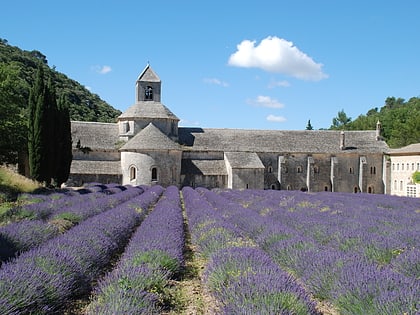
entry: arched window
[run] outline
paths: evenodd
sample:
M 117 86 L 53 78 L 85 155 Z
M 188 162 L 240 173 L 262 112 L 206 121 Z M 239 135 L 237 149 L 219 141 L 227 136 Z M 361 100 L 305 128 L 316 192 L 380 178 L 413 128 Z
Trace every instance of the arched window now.
M 354 174 L 354 170 L 351 166 L 349 169 L 349 173 L 352 174 Z
M 395 168 L 395 163 L 392 163 L 392 169 L 394 172 Z
M 374 190 L 372 186 L 369 186 L 368 188 L 368 192 L 369 194 L 373 194 L 374 192 Z
M 394 180 L 394 190 L 397 190 L 397 180 Z
M 268 173 L 272 173 L 273 171 L 273 167 L 272 166 L 268 166 Z
M 329 191 L 329 187 L 328 186 L 324 186 L 324 191 Z
M 374 166 L 370 168 L 370 173 L 372 174 L 376 174 L 376 166 L 375 168 Z
M 154 181 L 158 181 L 158 174 L 156 166 L 155 168 L 154 166 L 151 170 L 151 180 Z
M 287 185 L 287 190 L 291 190 L 291 186 L 289 185 Z
M 302 168 L 303 167 L 299 166 L 297 168 L 297 173 L 302 173 Z
M 151 86 L 147 86 L 145 90 L 145 100 L 153 100 L 153 88 Z
M 129 170 L 129 173 L 130 181 L 132 181 L 136 180 L 136 176 L 137 170 L 135 166 L 131 166 Z
M 359 191 L 359 189 L 356 185 L 354 188 L 354 193 L 358 193 Z
M 276 185 L 274 184 L 272 184 L 271 187 L 272 190 L 276 190 Z

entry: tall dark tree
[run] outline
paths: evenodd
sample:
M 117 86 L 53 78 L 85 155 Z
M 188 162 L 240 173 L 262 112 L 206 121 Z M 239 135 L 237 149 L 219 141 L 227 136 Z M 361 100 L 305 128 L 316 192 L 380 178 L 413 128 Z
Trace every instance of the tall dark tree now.
M 309 119 L 306 127 L 306 130 L 313 130 L 313 125 L 312 127 L 311 123 Z
M 70 119 L 67 105 L 64 100 L 60 100 L 60 104 L 58 105 L 54 86 L 51 79 L 48 80 L 48 85 L 44 81 L 44 73 L 40 65 L 35 83 L 31 90 L 29 99 L 28 146 L 30 173 L 31 177 L 38 181 L 43 182 L 47 185 L 53 184 L 59 186 L 68 179 L 72 156 L 71 151 L 71 142 Z
M 72 160 L 72 149 L 71 126 L 69 110 L 69 105 L 66 98 L 62 95 L 58 101 L 57 115 L 56 148 L 56 159 L 55 168 L 54 181 L 57 186 L 61 186 L 62 183 L 66 182 L 69 176 L 70 172 L 70 168 Z
M 28 151 L 30 175 L 33 179 L 41 182 L 46 181 L 46 176 L 45 172 L 46 164 L 44 152 L 45 152 L 45 142 L 43 138 L 45 134 L 45 113 L 46 109 L 45 106 L 46 101 L 44 75 L 43 67 L 39 67 L 34 84 L 30 91 L 28 108 L 29 106 L 28 129 Z

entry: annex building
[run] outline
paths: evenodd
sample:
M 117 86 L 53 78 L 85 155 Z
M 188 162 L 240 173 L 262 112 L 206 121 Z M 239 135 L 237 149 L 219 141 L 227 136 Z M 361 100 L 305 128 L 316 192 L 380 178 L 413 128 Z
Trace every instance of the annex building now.
M 69 182 L 78 185 L 88 182 L 116 183 L 138 185 L 186 186 L 214 188 L 253 189 L 280 189 L 314 191 L 389 193 L 390 173 L 391 169 L 387 152 L 390 150 L 380 134 L 381 127 L 379 121 L 376 130 L 369 131 L 353 131 L 307 130 L 297 131 L 265 130 L 223 129 L 178 127 L 179 118 L 161 102 L 162 89 L 161 80 L 148 64 L 138 77 L 135 87 L 135 103 L 119 116 L 116 123 L 72 122 L 73 158 Z

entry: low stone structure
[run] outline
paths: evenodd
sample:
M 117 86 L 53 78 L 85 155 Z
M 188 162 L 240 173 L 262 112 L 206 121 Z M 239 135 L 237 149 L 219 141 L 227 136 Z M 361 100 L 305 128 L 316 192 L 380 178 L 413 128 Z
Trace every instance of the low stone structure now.
M 135 185 L 154 185 L 152 184 L 214 188 L 253 189 L 287 189 L 292 190 L 385 193 L 387 188 L 386 180 L 390 178 L 390 171 L 386 156 L 389 149 L 386 143 L 380 138 L 380 124 L 373 131 L 348 131 L 312 130 L 298 131 L 223 129 L 178 127 L 179 118 L 168 109 L 161 101 L 161 80 L 148 64 L 136 81 L 135 103 L 119 117 L 117 123 L 72 122 L 72 135 L 74 147 L 70 181 L 78 185 L 84 182 L 116 182 Z

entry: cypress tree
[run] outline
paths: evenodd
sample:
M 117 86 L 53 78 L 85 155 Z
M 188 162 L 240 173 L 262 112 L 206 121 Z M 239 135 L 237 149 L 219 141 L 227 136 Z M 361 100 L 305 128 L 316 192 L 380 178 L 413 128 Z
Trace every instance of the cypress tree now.
M 62 183 L 66 182 L 69 176 L 72 159 L 72 147 L 71 126 L 69 110 L 68 102 L 67 102 L 65 97 L 63 95 L 58 99 L 57 121 L 58 125 L 56 136 L 57 134 L 56 145 L 57 143 L 56 153 L 56 167 L 54 176 L 54 180 L 57 186 L 61 186 Z
M 46 86 L 44 82 L 44 73 L 41 65 L 38 70 L 34 86 L 31 90 L 29 100 L 28 146 L 30 173 L 32 178 L 47 185 L 53 184 L 59 186 L 67 180 L 69 175 L 72 158 L 72 149 L 70 117 L 67 103 L 62 97 L 58 105 L 57 102 L 55 88 L 50 77 Z
M 51 179 L 55 177 L 58 149 L 58 132 L 59 126 L 58 115 L 57 102 L 56 97 L 55 88 L 52 82 L 51 78 L 49 78 L 48 83 L 46 87 L 45 98 L 45 119 L 43 140 L 44 144 L 44 161 L 45 163 L 44 168 L 45 180 L 48 186 L 51 182 Z
M 42 67 L 39 67 L 36 76 L 34 85 L 30 91 L 29 101 L 28 138 L 28 149 L 30 173 L 31 178 L 40 182 L 44 181 L 45 177 L 43 171 L 43 159 L 44 143 L 42 140 L 45 115 L 45 110 L 44 106 L 45 102 L 45 92 L 44 73 Z

